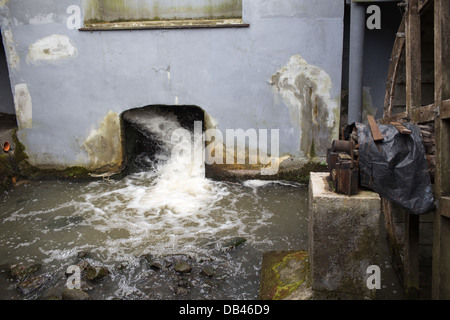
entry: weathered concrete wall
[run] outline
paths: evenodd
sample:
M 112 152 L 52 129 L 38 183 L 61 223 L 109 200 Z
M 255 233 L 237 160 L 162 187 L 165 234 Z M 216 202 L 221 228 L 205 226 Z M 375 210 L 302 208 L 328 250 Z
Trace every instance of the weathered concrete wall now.
M 70 166 L 83 166 L 91 169 L 116 165 L 120 158 L 120 135 L 119 116 L 124 110 L 149 105 L 195 105 L 201 107 L 220 131 L 225 133 L 226 129 L 280 129 L 280 153 L 304 157 L 326 154 L 325 145 L 337 137 L 341 75 L 344 2 L 332 0 L 243 0 L 242 5 L 242 19 L 251 27 L 237 29 L 149 30 L 85 32 L 67 28 L 67 20 L 73 12 L 67 13 L 67 7 L 74 5 L 82 8 L 82 0 L 1 0 L 0 4 L 1 14 L 1 27 L 11 79 L 11 90 L 14 94 L 19 125 L 18 137 L 25 147 L 31 163 L 39 167 L 63 168 Z
M 331 298 L 354 299 L 374 298 L 374 290 L 367 287 L 368 267 L 374 265 L 379 265 L 379 247 L 380 211 L 381 201 L 379 195 L 370 191 L 360 190 L 358 194 L 350 197 L 332 192 L 328 182 L 329 173 L 311 173 L 309 188 L 309 252 L 312 283 L 312 288 L 318 297 L 322 296 Z

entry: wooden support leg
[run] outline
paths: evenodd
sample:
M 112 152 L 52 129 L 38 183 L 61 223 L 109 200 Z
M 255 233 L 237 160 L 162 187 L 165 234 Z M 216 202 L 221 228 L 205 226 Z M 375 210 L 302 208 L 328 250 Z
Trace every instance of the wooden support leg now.
M 409 299 L 418 299 L 419 285 L 419 215 L 415 215 L 406 213 L 405 236 L 405 248 L 404 271 L 405 298 Z

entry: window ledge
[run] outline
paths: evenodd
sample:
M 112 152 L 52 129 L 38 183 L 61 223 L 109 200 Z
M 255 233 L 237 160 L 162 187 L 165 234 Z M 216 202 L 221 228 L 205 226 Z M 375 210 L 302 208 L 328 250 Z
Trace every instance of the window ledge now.
M 147 21 L 136 21 L 112 22 L 86 23 L 85 26 L 79 29 L 81 31 L 105 31 L 128 30 L 149 30 L 156 29 L 154 30 L 169 29 L 188 29 L 211 28 L 242 28 L 249 27 L 249 24 L 243 23 L 242 19 L 203 19 L 199 20 L 169 20 Z

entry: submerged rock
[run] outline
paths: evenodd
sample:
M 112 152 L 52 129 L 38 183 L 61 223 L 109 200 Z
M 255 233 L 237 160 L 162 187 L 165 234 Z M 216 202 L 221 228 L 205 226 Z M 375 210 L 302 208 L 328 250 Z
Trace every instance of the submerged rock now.
M 71 289 L 65 288 L 62 292 L 62 294 L 61 295 L 63 300 L 92 300 L 89 294 L 81 290 L 75 289 Z
M 155 271 L 157 271 L 161 269 L 163 269 L 164 266 L 159 261 L 155 260 L 151 262 L 149 262 L 149 264 L 150 268 Z
M 174 267 L 175 271 L 179 272 L 180 273 L 189 273 L 191 271 L 191 267 L 190 264 L 184 261 L 182 261 L 177 263 L 176 263 Z
M 33 274 L 37 272 L 41 267 L 43 265 L 39 264 L 34 264 L 26 266 L 22 264 L 14 264 L 16 265 L 11 265 L 11 275 L 15 278 L 20 282 L 23 281 Z
M 222 245 L 220 251 L 224 253 L 232 251 L 243 244 L 248 240 L 242 237 L 237 237 L 232 239 L 231 239 Z
M 189 291 L 186 287 L 179 286 L 175 288 L 175 294 L 178 295 L 186 295 L 190 292 Z
M 214 269 L 212 267 L 208 267 L 208 266 L 202 269 L 200 274 L 201 274 L 209 278 L 213 277 L 215 273 Z
M 100 266 L 88 266 L 86 270 L 86 278 L 90 281 L 94 282 L 98 282 L 102 280 L 108 276 L 110 272 L 109 272 L 108 268 Z
M 87 258 L 90 254 L 90 252 L 88 251 L 80 251 L 78 252 L 77 253 L 77 257 L 78 259 L 82 259 Z
M 37 276 L 34 276 L 30 277 L 23 281 L 19 283 L 17 287 L 19 290 L 23 295 L 27 295 L 32 292 L 40 288 L 50 281 L 52 279 L 50 275 L 41 275 Z

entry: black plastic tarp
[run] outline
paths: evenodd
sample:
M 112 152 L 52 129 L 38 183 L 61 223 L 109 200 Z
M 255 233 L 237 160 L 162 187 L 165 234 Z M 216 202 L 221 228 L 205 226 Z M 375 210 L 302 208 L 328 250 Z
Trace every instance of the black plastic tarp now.
M 402 134 L 392 125 L 377 125 L 384 137 L 384 141 L 374 142 L 370 128 L 360 123 L 356 123 L 359 147 L 360 185 L 376 192 L 382 197 L 405 208 L 411 214 L 422 214 L 434 209 L 434 199 L 425 151 L 422 140 L 420 128 L 412 123 L 402 123 L 406 128 L 411 130 L 412 134 Z

